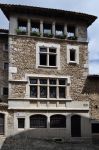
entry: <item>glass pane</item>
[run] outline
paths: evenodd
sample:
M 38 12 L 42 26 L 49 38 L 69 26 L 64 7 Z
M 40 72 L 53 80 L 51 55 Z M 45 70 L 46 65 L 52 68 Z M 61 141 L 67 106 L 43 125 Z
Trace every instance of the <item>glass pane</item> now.
M 30 86 L 30 97 L 32 97 L 36 98 L 37 96 L 37 86 Z
M 37 84 L 37 79 L 36 79 L 32 78 L 34 79 L 30 78 L 30 84 Z
M 56 87 L 50 87 L 50 98 L 56 98 Z
M 75 49 L 71 49 L 70 52 L 70 61 L 75 61 L 75 51 L 76 53 Z
M 25 118 L 18 118 L 18 128 L 24 128 L 25 122 Z
M 43 98 L 47 98 L 47 87 L 42 87 L 44 86 L 40 87 L 40 97 Z
M 65 87 L 59 87 L 59 98 L 65 98 L 66 97 L 65 94 Z
M 49 84 L 54 85 L 56 85 L 56 79 L 50 79 L 49 82 Z
M 54 53 L 56 53 L 56 49 L 54 48 L 49 48 L 49 52 Z
M 45 116 L 39 115 L 33 115 L 35 116 L 31 116 L 30 119 L 30 128 L 46 128 L 47 126 L 47 120 Z
M 0 114 L 0 135 L 3 134 L 4 134 L 4 115 L 2 114 Z
M 66 85 L 66 79 L 59 79 L 59 85 Z
M 47 84 L 47 79 L 40 79 L 40 84 Z
M 40 65 L 47 65 L 47 54 L 40 54 Z
M 65 128 L 66 126 L 66 117 L 61 115 L 53 115 L 55 116 L 51 116 L 50 123 L 50 127 L 53 128 Z
M 45 47 L 40 47 L 40 52 L 47 52 L 47 48 Z
M 49 66 L 56 66 L 56 55 L 49 55 Z

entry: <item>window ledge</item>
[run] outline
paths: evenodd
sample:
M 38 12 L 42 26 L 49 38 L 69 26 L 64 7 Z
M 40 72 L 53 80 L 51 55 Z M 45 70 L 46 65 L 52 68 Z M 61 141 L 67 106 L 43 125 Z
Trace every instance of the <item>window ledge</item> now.
M 24 98 L 7 98 L 10 100 L 28 100 L 33 101 L 31 100 L 35 101 L 39 101 L 37 100 L 44 101 L 72 101 L 72 98 L 70 97 L 64 98 L 66 99 L 60 98 L 61 99 L 57 98 L 31 98 L 33 97 L 29 98 L 31 97 L 28 97 Z
M 69 64 L 77 64 L 77 62 L 75 61 L 69 61 Z
M 39 65 L 38 68 L 44 68 L 53 69 L 57 69 L 59 67 L 55 66 L 47 66 Z

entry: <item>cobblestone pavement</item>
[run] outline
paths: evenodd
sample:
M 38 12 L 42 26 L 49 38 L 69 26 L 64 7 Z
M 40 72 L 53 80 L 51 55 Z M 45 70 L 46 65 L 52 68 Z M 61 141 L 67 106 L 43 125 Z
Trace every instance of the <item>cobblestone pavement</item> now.
M 26 138 L 18 139 L 20 138 L 10 138 L 6 139 L 1 149 L 2 150 L 99 150 L 99 145 L 88 144 L 80 143 L 71 143 L 59 142 L 55 142 L 51 140 L 44 140 L 29 138 L 28 139 Z

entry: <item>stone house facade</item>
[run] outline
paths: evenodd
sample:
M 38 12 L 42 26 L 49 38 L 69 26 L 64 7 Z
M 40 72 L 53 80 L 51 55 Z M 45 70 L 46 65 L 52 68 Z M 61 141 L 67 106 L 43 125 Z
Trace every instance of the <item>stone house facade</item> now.
M 89 75 L 88 68 L 88 51 L 87 28 L 95 21 L 96 17 L 91 15 L 67 11 L 35 7 L 16 5 L 0 4 L 1 9 L 9 21 L 9 33 L 5 32 L 5 30 L 1 30 L 0 39 L 0 49 L 1 53 L 0 57 L 0 61 L 1 69 L 3 61 L 6 63 L 4 68 L 0 70 L 0 85 L 1 89 L 0 116 L 1 125 L 0 130 L 0 138 L 6 137 L 10 135 L 24 133 L 29 136 L 43 138 L 57 138 L 66 140 L 70 141 L 76 139 L 92 139 L 93 136 L 99 134 L 98 130 L 99 126 L 98 120 L 99 118 L 99 104 L 98 100 L 99 96 L 99 89 L 98 85 L 99 81 L 99 76 Z M 3 49 L 7 41 L 8 51 Z M 7 86 L 9 90 L 7 97 Z M 3 95 L 5 91 L 6 95 Z

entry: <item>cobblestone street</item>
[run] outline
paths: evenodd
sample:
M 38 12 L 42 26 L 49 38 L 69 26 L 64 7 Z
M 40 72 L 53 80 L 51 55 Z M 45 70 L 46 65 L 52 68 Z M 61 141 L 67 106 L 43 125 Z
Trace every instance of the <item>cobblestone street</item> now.
M 71 143 L 59 142 L 55 142 L 51 140 L 44 140 L 29 138 L 24 138 L 24 137 L 20 139 L 18 138 L 10 138 L 6 139 L 1 149 L 2 150 L 99 150 L 99 146 L 97 145 L 90 144 L 78 143 Z

